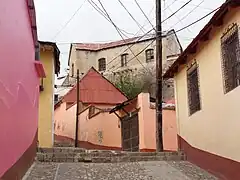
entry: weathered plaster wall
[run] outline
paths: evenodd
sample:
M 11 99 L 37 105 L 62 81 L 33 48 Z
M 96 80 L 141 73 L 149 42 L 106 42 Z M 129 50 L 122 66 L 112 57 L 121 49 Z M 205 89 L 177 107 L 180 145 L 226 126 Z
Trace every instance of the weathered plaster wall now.
M 240 153 L 239 155 L 240 143 L 237 141 L 240 136 L 239 126 L 240 128 L 239 113 L 240 91 L 240 87 L 239 87 L 224 95 L 223 78 L 223 73 L 221 65 L 221 37 L 231 23 L 236 23 L 240 24 L 240 8 L 236 8 L 231 10 L 224 19 L 224 25 L 214 29 L 214 31 L 210 34 L 209 41 L 200 44 L 197 53 L 189 57 L 189 60 L 196 60 L 199 66 L 199 80 L 200 90 L 201 110 L 190 116 L 189 117 L 187 87 L 187 79 L 186 68 L 181 68 L 181 71 L 175 76 L 175 80 L 177 108 L 178 134 L 189 143 L 193 147 L 204 151 L 240 162 Z

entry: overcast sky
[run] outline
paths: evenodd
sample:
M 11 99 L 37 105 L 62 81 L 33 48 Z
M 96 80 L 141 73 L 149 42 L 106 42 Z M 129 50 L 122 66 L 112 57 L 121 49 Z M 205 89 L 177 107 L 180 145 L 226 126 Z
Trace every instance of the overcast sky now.
M 40 40 L 43 40 L 57 42 L 61 53 L 61 76 L 67 73 L 63 70 L 67 68 L 67 63 L 69 47 L 69 43 L 74 42 L 84 43 L 91 42 L 104 42 L 116 40 L 120 40 L 121 38 L 112 24 L 110 23 L 89 4 L 88 0 L 35 0 L 35 4 L 37 16 L 38 34 Z M 187 25 L 220 6 L 225 0 L 193 0 L 174 16 L 165 22 L 163 24 L 163 29 L 166 30 L 173 29 L 177 30 Z M 124 30 L 131 34 L 136 34 L 140 29 L 136 22 L 134 22 L 117 0 L 101 0 L 113 21 L 119 28 Z M 198 33 L 208 21 L 210 17 L 184 30 L 177 34 L 184 49 Z M 141 26 L 145 25 L 143 31 L 146 32 L 152 28 L 152 26 L 144 16 L 136 4 L 134 0 L 120 0 L 122 2 Z M 166 0 L 162 2 L 163 6 L 162 8 L 163 20 L 189 0 Z M 137 0 L 143 10 L 148 16 L 149 20 L 155 25 L 155 0 Z M 76 13 L 76 14 L 69 23 L 69 21 L 75 12 Z M 94 0 L 98 5 L 100 7 L 98 0 Z M 138 35 L 144 34 L 141 30 Z M 76 12 L 79 7 L 81 7 L 77 13 Z M 129 35 L 130 38 L 133 35 Z

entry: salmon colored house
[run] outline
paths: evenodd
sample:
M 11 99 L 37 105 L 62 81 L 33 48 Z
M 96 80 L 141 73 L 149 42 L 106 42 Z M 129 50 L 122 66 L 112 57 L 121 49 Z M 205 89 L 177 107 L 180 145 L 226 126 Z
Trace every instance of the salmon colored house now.
M 81 147 L 95 149 L 121 149 L 120 136 L 120 129 L 118 126 L 118 119 L 116 116 L 112 115 L 109 116 L 109 110 L 115 106 L 127 100 L 126 96 L 110 82 L 105 78 L 97 71 L 92 67 L 80 81 L 80 98 L 79 125 L 79 131 L 78 135 L 79 145 Z M 76 84 L 55 106 L 54 120 L 55 132 L 55 141 L 59 142 L 64 141 L 72 141 L 75 139 L 76 105 Z M 115 139 L 120 140 L 116 143 Z
M 119 120 L 119 125 L 121 128 L 121 146 L 124 151 L 131 151 L 152 152 L 156 151 L 156 120 L 155 99 L 151 98 L 148 93 L 141 93 L 135 98 L 126 101 L 112 109 L 110 113 L 115 115 Z M 175 105 L 173 104 L 167 103 L 163 105 L 163 146 L 165 151 L 178 151 L 177 132 L 177 126 L 176 122 Z
M 175 99 L 177 106 L 177 118 L 179 145 L 181 150 L 185 152 L 188 160 L 196 164 L 214 174 L 221 180 L 236 180 L 240 179 L 240 141 L 239 143 L 240 133 L 239 129 L 240 125 L 240 54 L 240 0 L 227 0 L 220 8 L 181 55 L 164 75 L 165 78 L 174 78 L 175 84 Z
M 35 12 L 33 0 L 0 0 L 0 20 L 1 24 L 0 31 L 0 91 L 0 162 L 0 179 L 9 180 L 20 180 L 31 165 L 34 160 L 36 153 L 37 140 L 38 114 L 39 92 L 39 79 L 44 77 L 45 73 L 42 65 L 39 59 L 39 47 L 37 37 L 37 32 L 35 16 Z

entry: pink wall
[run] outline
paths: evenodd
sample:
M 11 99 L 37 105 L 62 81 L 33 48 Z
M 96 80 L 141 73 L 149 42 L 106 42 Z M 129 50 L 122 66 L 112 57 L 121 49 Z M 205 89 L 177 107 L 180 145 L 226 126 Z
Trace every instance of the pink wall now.
M 66 110 L 66 102 L 63 102 L 56 110 L 55 108 L 54 115 L 55 130 L 54 134 L 71 138 L 71 139 L 75 139 L 75 131 L 76 113 L 76 105 L 75 105 L 70 108 Z
M 150 150 L 152 149 L 156 149 L 156 137 L 155 133 L 156 129 L 156 115 L 155 108 L 150 108 L 149 94 L 145 93 L 141 93 L 138 97 L 138 107 L 140 108 L 139 115 L 139 123 L 140 149 Z M 163 142 L 164 150 L 174 151 L 178 151 L 177 134 L 176 114 L 174 110 L 164 109 L 163 110 Z
M 117 117 L 113 114 L 109 114 L 109 112 L 104 112 L 97 115 L 91 118 L 88 117 L 88 108 L 79 114 L 79 135 L 78 140 L 90 143 L 97 146 L 111 147 L 120 148 L 121 146 L 121 130 L 118 126 L 119 122 Z M 70 108 L 66 110 L 66 102 L 63 102 L 55 111 L 54 116 L 55 124 L 55 134 L 59 136 L 63 136 L 71 139 L 75 139 L 75 129 L 76 115 L 75 117 L 76 111 L 76 104 Z M 102 109 L 106 108 L 110 108 L 114 106 L 110 105 L 103 105 L 99 104 L 95 106 Z M 102 138 L 100 137 L 102 133 Z
M 0 177 L 19 159 L 31 144 L 37 131 L 38 107 L 39 80 L 36 73 L 34 65 L 35 53 L 29 17 L 26 0 L 0 0 L 0 20 L 1 24 L 0 33 L 0 106 L 0 140 L 1 144 L 0 153 Z
M 120 123 L 117 117 L 113 114 L 109 114 L 109 112 L 102 112 L 91 118 L 89 118 L 89 111 L 87 108 L 84 112 L 79 115 L 80 123 L 80 129 L 79 138 L 83 141 L 84 141 L 100 146 L 120 148 L 121 146 L 121 131 L 120 127 L 118 127 L 119 123 Z

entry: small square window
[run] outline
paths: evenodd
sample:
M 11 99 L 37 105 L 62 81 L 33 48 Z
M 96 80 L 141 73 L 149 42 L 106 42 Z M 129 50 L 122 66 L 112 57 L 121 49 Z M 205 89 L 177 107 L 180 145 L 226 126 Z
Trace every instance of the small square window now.
M 145 51 L 146 59 L 146 61 L 147 63 L 153 61 L 154 59 L 154 50 L 153 49 L 149 49 Z

